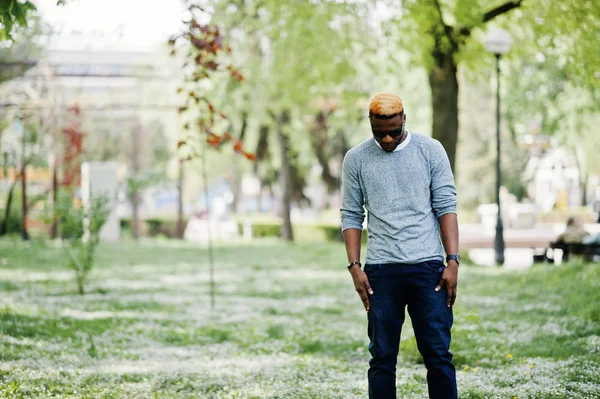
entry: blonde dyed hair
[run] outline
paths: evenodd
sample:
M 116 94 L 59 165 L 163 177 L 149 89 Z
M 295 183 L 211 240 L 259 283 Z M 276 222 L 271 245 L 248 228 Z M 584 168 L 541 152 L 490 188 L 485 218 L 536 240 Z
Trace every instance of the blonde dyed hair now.
M 373 96 L 370 101 L 369 106 L 369 115 L 384 116 L 390 116 L 404 112 L 403 106 L 403 102 L 401 98 L 397 95 L 393 93 L 378 93 Z

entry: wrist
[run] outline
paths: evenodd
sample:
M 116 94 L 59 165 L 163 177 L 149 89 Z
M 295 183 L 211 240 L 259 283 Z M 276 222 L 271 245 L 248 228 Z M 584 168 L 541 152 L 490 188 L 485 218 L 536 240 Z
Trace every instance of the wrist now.
M 357 269 L 361 269 L 362 264 L 358 261 L 353 261 L 348 264 L 347 269 L 351 272 Z
M 447 263 L 447 267 L 452 268 L 458 268 L 459 266 L 459 262 L 455 260 L 449 260 Z
M 446 256 L 446 261 L 449 266 L 450 262 L 456 263 L 456 267 L 457 266 L 460 264 L 461 260 L 461 258 L 459 254 L 457 253 L 453 253 L 455 254 L 450 254 Z
M 361 269 L 358 265 L 354 265 L 354 266 L 348 269 L 351 274 L 352 274 L 356 273 L 359 269 L 360 271 Z

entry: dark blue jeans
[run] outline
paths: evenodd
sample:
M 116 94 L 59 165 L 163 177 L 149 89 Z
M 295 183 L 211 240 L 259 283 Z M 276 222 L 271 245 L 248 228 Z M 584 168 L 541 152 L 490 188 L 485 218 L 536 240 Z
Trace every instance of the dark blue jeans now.
M 369 350 L 372 356 L 368 373 L 370 399 L 396 399 L 396 366 L 402 327 L 405 317 L 406 306 L 412 322 L 417 345 L 426 366 L 429 395 L 430 399 L 457 399 L 456 373 L 452 361 L 452 355 L 449 350 L 453 320 L 452 308 L 448 308 L 446 302 L 446 288 L 435 293 L 435 288 L 440 280 L 444 269 L 443 262 L 433 260 L 412 265 L 400 264 L 367 264 L 364 269 L 374 293 L 370 297 L 370 309 L 368 313 L 368 335 L 370 339 Z

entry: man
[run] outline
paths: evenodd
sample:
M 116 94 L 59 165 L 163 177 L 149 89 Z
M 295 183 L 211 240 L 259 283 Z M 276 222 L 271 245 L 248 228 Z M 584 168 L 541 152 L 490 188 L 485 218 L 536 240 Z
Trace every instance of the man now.
M 568 218 L 565 231 L 557 237 L 556 241 L 567 244 L 577 244 L 582 243 L 583 239 L 591 234 L 585 230 L 581 221 L 576 216 Z
M 368 374 L 370 399 L 383 399 L 396 398 L 395 374 L 400 338 L 406 307 L 411 318 L 418 347 L 427 368 L 427 379 L 430 398 L 457 398 L 456 375 L 449 349 L 453 319 L 452 307 L 456 298 L 457 277 L 460 258 L 458 254 L 458 228 L 454 179 L 446 152 L 438 141 L 406 130 L 406 116 L 401 98 L 391 93 L 379 93 L 372 98 L 369 105 L 369 117 L 373 136 L 350 150 L 344 157 L 343 168 L 341 219 L 344 238 L 349 262 L 348 268 L 352 276 L 356 290 L 367 312 L 370 359 Z M 368 212 L 368 241 L 365 267 L 362 271 L 360 262 L 361 236 L 364 217 L 363 205 Z

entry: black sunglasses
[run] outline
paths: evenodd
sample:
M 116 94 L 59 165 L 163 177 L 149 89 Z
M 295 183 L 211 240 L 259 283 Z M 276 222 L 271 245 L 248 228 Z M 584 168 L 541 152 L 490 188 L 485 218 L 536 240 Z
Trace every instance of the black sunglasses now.
M 388 135 L 392 137 L 392 138 L 396 138 L 402 135 L 404 130 L 404 123 L 400 128 L 393 130 L 378 130 L 372 129 L 372 132 L 375 137 L 379 139 L 383 139 L 384 138 Z

